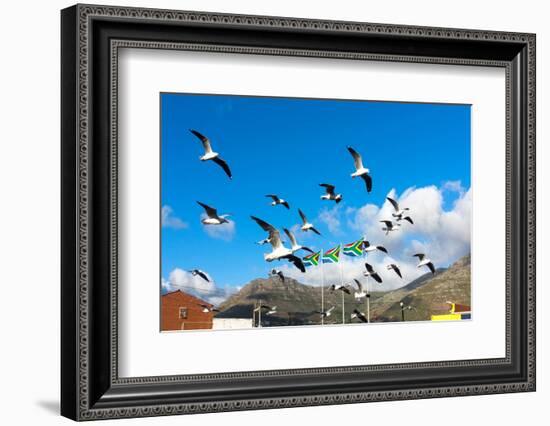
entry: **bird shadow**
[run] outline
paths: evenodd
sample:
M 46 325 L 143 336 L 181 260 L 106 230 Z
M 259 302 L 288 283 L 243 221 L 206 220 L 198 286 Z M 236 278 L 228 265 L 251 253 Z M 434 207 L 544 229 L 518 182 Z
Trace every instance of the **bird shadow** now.
M 37 401 L 36 404 L 38 406 L 51 414 L 59 415 L 60 411 L 59 401 L 55 400 L 50 400 L 46 401 Z

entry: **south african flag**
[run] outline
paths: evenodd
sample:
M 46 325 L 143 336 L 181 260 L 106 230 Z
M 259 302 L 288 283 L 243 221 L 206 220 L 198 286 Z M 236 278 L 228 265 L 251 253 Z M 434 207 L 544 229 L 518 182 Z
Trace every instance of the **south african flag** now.
M 357 257 L 361 256 L 363 252 L 362 248 L 363 246 L 363 239 L 360 239 L 360 240 L 344 245 L 343 250 L 343 254 L 348 256 Z
M 316 266 L 318 266 L 319 262 L 320 254 L 320 250 L 319 252 L 313 253 L 303 258 L 303 262 L 305 267 Z
M 325 263 L 338 263 L 339 261 L 339 257 L 341 249 L 340 245 L 337 246 L 327 251 L 325 251 L 322 257 L 322 262 Z

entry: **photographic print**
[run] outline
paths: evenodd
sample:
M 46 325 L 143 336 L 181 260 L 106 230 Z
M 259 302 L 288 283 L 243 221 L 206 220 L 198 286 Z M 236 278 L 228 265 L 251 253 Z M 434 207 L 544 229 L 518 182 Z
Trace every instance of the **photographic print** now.
M 472 319 L 470 259 L 472 199 L 471 192 L 471 106 L 464 104 L 446 104 L 175 93 L 160 93 L 161 211 L 160 331 L 247 329 L 293 326 L 335 326 L 418 321 L 462 321 Z

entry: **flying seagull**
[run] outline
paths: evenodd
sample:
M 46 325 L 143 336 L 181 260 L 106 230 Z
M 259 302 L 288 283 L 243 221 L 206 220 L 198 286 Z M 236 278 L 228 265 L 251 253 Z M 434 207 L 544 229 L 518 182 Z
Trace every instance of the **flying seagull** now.
M 427 258 L 425 254 L 421 253 L 417 253 L 419 254 L 414 254 L 413 257 L 417 257 L 419 260 L 417 267 L 426 266 L 429 268 L 432 274 L 435 274 L 435 268 L 432 262 L 429 258 Z
M 363 242 L 363 250 L 366 252 L 371 252 L 377 250 L 381 251 L 387 254 L 388 254 L 388 252 L 386 248 L 380 245 L 371 245 L 369 241 L 365 240 Z
M 372 179 L 369 173 L 370 173 L 369 169 L 365 168 L 363 164 L 361 155 L 350 146 L 347 147 L 347 148 L 353 158 L 356 171 L 350 175 L 352 178 L 361 177 L 365 182 L 367 190 L 370 193 L 372 189 Z
M 396 231 L 400 228 L 397 227 L 402 226 L 398 223 L 395 223 L 389 220 L 382 220 L 381 223 L 384 223 L 385 227 L 382 228 L 383 231 L 386 231 L 386 235 L 388 235 L 389 232 Z
M 400 209 L 399 205 L 397 201 L 390 197 L 387 197 L 387 199 L 392 205 L 395 211 L 392 215 L 396 220 L 397 221 L 405 220 L 412 224 L 415 224 L 410 216 L 405 216 L 406 212 L 410 209 L 407 207 Z
M 216 308 L 212 305 L 201 304 L 199 305 L 203 308 L 202 311 L 204 313 L 216 312 L 220 312 L 219 309 Z
M 283 229 L 285 233 L 289 239 L 291 244 L 291 249 L 292 253 L 294 253 L 299 250 L 303 250 L 308 252 L 310 253 L 314 253 L 314 251 L 307 247 L 299 245 L 294 235 L 291 231 L 286 228 Z
M 285 276 L 284 276 L 282 271 L 277 269 L 272 269 L 269 275 L 272 276 L 279 276 L 279 277 L 283 283 L 285 280 Z
M 342 201 L 343 197 L 342 194 L 335 194 L 335 186 L 330 184 L 322 183 L 318 186 L 324 187 L 326 192 L 326 193 L 319 197 L 323 200 L 331 200 L 336 202 L 337 204 Z
M 325 318 L 330 316 L 335 307 L 333 305 L 332 307 L 324 311 L 314 311 L 319 314 L 323 317 Z
M 354 294 L 355 299 L 358 300 L 363 299 L 361 298 L 367 297 L 369 296 L 367 292 L 364 289 L 361 283 L 361 282 L 356 279 L 354 279 L 354 281 L 357 287 L 358 291 L 355 291 Z
M 357 309 L 354 309 L 353 313 L 351 315 L 351 319 L 355 319 L 356 318 L 360 320 L 361 322 L 366 323 L 368 322 L 368 320 L 365 314 Z
M 264 254 L 264 259 L 268 262 L 275 260 L 285 259 L 294 264 L 301 272 L 305 273 L 305 267 L 301 259 L 293 254 L 292 250 L 285 247 L 281 240 L 279 231 L 270 224 L 256 217 L 252 216 L 251 217 L 264 231 L 268 232 L 269 241 L 273 249 L 271 253 Z
M 305 215 L 301 210 L 302 209 L 298 209 L 298 211 L 303 223 L 301 227 L 302 231 L 306 232 L 310 230 L 319 235 L 321 235 L 319 231 L 312 225 L 314 224 L 309 223 L 306 216 Z
M 280 205 L 284 205 L 288 210 L 290 208 L 289 203 L 285 200 L 278 197 L 277 195 L 273 194 L 269 194 L 265 196 L 273 200 L 271 203 L 272 206 Z
M 197 131 L 192 129 L 189 129 L 191 133 L 201 140 L 203 147 L 205 152 L 203 156 L 199 157 L 201 161 L 205 161 L 212 160 L 222 168 L 230 179 L 232 178 L 232 174 L 230 169 L 228 165 L 219 155 L 219 153 L 213 151 L 212 149 L 210 140 L 208 138 Z
M 205 225 L 220 225 L 224 223 L 230 223 L 226 218 L 230 216 L 229 214 L 219 215 L 217 213 L 217 209 L 209 206 L 198 201 L 197 202 L 205 211 L 208 217 L 208 218 L 200 220 Z
M 275 306 L 261 305 L 261 308 L 267 310 L 266 315 L 272 315 L 277 313 L 277 306 Z
M 386 269 L 395 271 L 396 274 L 401 278 L 402 278 L 402 275 L 399 266 L 395 264 L 389 264 Z
M 351 294 L 350 290 L 347 286 L 338 284 L 332 284 L 332 285 L 328 287 L 331 292 L 337 291 L 341 291 L 348 294 Z
M 210 281 L 206 273 L 203 271 L 199 269 L 188 270 L 194 276 L 199 276 L 203 279 L 208 282 L 210 282 Z
M 369 276 L 373 278 L 376 282 L 381 283 L 382 283 L 382 279 L 381 278 L 371 265 L 369 263 L 365 263 L 365 266 L 367 270 L 368 271 L 364 272 L 364 276 L 369 277 Z

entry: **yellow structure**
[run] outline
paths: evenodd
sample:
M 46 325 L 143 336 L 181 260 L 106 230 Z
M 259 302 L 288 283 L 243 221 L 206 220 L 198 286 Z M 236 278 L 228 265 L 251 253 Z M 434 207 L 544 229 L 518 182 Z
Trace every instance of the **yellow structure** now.
M 446 302 L 450 307 L 449 313 L 445 314 L 437 315 L 431 315 L 431 321 L 451 321 L 460 320 L 471 319 L 471 310 L 470 306 L 459 304 L 452 302 Z

